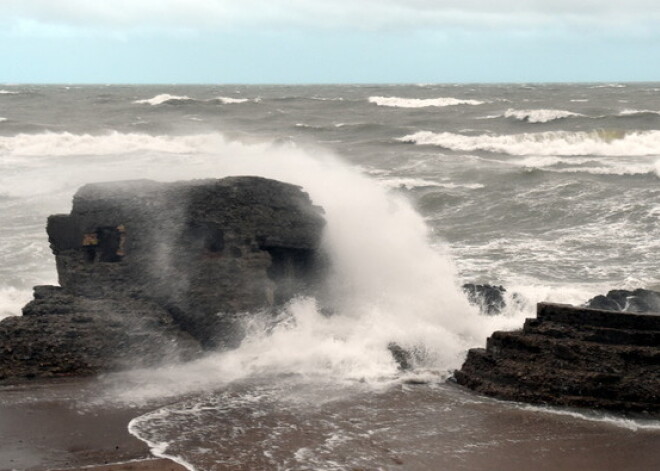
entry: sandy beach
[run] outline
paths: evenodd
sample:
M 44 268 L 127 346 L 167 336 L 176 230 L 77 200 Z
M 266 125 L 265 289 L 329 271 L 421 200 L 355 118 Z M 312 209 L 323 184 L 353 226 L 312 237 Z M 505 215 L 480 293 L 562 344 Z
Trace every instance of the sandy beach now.
M 80 396 L 91 393 L 94 380 L 81 380 L 31 383 L 0 387 L 0 471 L 22 470 L 39 471 L 43 470 L 88 469 L 103 471 L 146 471 L 151 470 L 178 471 L 186 469 L 168 460 L 153 459 L 146 444 L 129 434 L 127 428 L 129 421 L 141 413 L 140 409 L 115 405 L 109 406 L 92 405 L 80 407 Z

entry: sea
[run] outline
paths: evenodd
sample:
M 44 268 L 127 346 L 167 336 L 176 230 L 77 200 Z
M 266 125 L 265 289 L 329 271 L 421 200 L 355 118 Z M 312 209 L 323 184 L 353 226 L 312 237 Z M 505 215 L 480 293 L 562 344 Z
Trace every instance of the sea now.
M 93 393 L 80 393 L 80 408 L 130 406 L 144 412 L 130 422 L 128 431 L 148 444 L 155 455 L 169 457 L 192 470 L 610 470 L 660 469 L 660 422 L 578 410 L 529 406 L 482 397 L 448 382 L 469 348 L 482 346 L 492 331 L 519 328 L 541 301 L 581 304 L 612 289 L 660 288 L 660 83 L 584 83 L 576 84 L 228 85 L 0 85 L 0 318 L 20 314 L 35 284 L 57 284 L 57 276 L 45 229 L 47 215 L 69 212 L 73 193 L 85 183 L 131 179 L 167 181 L 253 174 L 298 184 L 325 210 L 327 225 L 323 243 L 333 268 L 326 281 L 334 314 L 328 317 L 314 297 L 296 298 L 275 314 L 245 313 L 247 337 L 236 351 L 210 353 L 196 362 L 104 375 Z M 503 285 L 507 304 L 500 316 L 486 316 L 464 298 L 462 283 Z M 413 370 L 401 372 L 386 346 L 393 342 L 416 353 Z

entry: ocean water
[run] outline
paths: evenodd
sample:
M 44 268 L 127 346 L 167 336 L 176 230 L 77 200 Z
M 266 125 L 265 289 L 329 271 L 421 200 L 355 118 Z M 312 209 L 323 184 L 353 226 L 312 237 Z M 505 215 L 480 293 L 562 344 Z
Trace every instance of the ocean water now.
M 539 469 L 566 469 L 568 465 L 603 470 L 608 463 L 621 463 L 617 469 L 642 469 L 628 451 L 654 451 L 645 463 L 660 463 L 658 425 L 650 422 L 521 407 L 481 398 L 444 383 L 472 346 L 481 346 L 492 330 L 518 328 L 540 300 L 579 304 L 612 288 L 660 288 L 660 134 L 660 84 L 260 86 L 44 86 L 0 85 L 0 318 L 19 314 L 34 285 L 58 282 L 45 231 L 46 216 L 69 211 L 72 195 L 83 183 L 138 178 L 167 181 L 235 175 L 260 175 L 299 184 L 325 209 L 328 222 L 324 243 L 334 266 L 328 281 L 336 316 L 322 316 L 314 298 L 295 299 L 280 313 L 276 327 L 262 312 L 249 316 L 249 336 L 235 352 L 213 353 L 194 363 L 103 377 L 103 403 L 153 404 L 154 411 L 132 421 L 130 431 L 151 444 L 155 453 L 171 456 L 195 469 L 432 469 L 439 462 L 447 469 L 510 469 L 515 458 Z M 459 291 L 463 282 L 502 284 L 508 289 L 509 305 L 500 317 L 483 317 Z M 392 341 L 414 350 L 418 360 L 413 371 L 402 375 L 386 348 Z M 572 446 L 564 442 L 570 429 Z

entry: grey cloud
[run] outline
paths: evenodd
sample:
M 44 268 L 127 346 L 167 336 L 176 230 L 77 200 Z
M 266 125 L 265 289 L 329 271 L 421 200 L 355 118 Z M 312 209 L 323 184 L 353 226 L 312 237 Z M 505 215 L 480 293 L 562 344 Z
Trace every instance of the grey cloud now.
M 549 25 L 626 27 L 657 22 L 660 17 L 660 3 L 656 0 L 499 0 L 56 0 L 3 0 L 0 4 L 0 16 L 15 21 L 32 21 L 46 25 L 60 25 L 74 27 L 99 27 L 117 30 L 148 28 L 237 28 L 253 26 L 286 27 L 309 27 L 367 29 L 397 28 L 401 29 L 446 27 L 485 28 L 535 27 Z

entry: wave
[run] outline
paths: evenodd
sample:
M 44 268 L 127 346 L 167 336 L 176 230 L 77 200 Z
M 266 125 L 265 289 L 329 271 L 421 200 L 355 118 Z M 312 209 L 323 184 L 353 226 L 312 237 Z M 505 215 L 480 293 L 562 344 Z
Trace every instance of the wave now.
M 7 118 L 1 117 L 0 118 L 0 122 L 8 121 L 7 120 Z
M 645 156 L 660 155 L 660 131 L 636 131 L 601 130 L 588 132 L 551 131 L 538 133 L 528 133 L 508 135 L 498 135 L 486 134 L 471 136 L 447 132 L 437 133 L 422 131 L 399 138 L 398 141 L 420 145 L 433 145 L 452 150 L 468 152 L 473 151 L 482 151 L 514 155 L 569 156 L 586 156 L 590 155 L 609 156 Z
M 221 97 L 217 97 L 215 98 L 207 101 L 214 101 L 219 102 L 223 104 L 237 104 L 244 103 L 252 101 L 257 102 L 261 100 L 259 98 L 252 100 L 247 98 L 243 98 Z
M 0 90 L 0 95 L 11 95 L 18 94 L 21 92 L 6 90 L 7 89 L 4 89 Z
M 381 106 L 407 108 L 438 107 L 443 107 L 461 105 L 480 105 L 486 103 L 483 101 L 468 99 L 467 100 L 448 97 L 435 98 L 431 99 L 424 99 L 408 98 L 394 97 L 372 96 L 367 100 L 371 103 Z
M 187 96 L 181 96 L 166 94 L 159 94 L 154 97 L 149 99 L 136 100 L 132 103 L 139 104 L 147 104 L 155 106 L 167 103 L 177 103 L 194 101 L 193 99 Z
M 193 102 L 202 103 L 212 103 L 214 102 L 224 104 L 237 104 L 249 102 L 260 102 L 259 98 L 254 99 L 225 97 L 222 96 L 206 100 L 200 100 L 188 97 L 189 96 L 182 96 L 166 94 L 159 94 L 154 97 L 149 99 L 136 100 L 132 103 L 139 104 L 148 104 L 154 106 L 165 104 L 172 104 L 195 103 Z
M 657 116 L 660 115 L 660 111 L 647 110 L 625 109 L 625 110 L 620 111 L 619 116 L 627 117 L 634 116 L 653 115 Z
M 607 84 L 603 84 L 595 85 L 588 88 L 594 89 L 609 88 L 626 88 L 627 86 L 628 85 L 617 83 L 609 83 Z
M 351 380 L 364 378 L 375 383 L 398 380 L 397 366 L 387 348 L 390 342 L 425 352 L 424 367 L 445 375 L 460 364 L 466 348 L 481 344 L 492 331 L 507 325 L 518 325 L 521 319 L 483 319 L 461 293 L 454 265 L 445 246 L 430 246 L 428 226 L 406 198 L 393 192 L 328 152 L 266 142 L 249 144 L 228 140 L 220 133 L 177 136 L 154 136 L 130 133 L 114 133 L 102 136 L 45 133 L 0 139 L 0 154 L 27 155 L 19 164 L 38 160 L 40 167 L 22 174 L 2 176 L 12 187 L 31 195 L 43 191 L 44 181 L 52 190 L 47 194 L 57 196 L 57 206 L 66 208 L 75 189 L 86 182 L 140 177 L 163 181 L 236 175 L 256 175 L 286 181 L 303 187 L 315 203 L 324 207 L 327 221 L 324 246 L 334 266 L 326 285 L 328 296 L 322 300 L 336 314 L 330 317 L 317 300 L 310 298 L 295 299 L 281 310 L 283 322 L 273 329 L 271 316 L 260 323 L 259 313 L 255 313 L 250 333 L 238 350 L 217 354 L 187 365 L 137 373 L 140 385 L 158 395 L 209 387 L 244 375 L 295 374 Z M 128 391 L 126 396 L 136 400 L 140 397 L 139 391 Z M 134 152 L 143 149 L 155 152 Z
M 509 109 L 502 116 L 506 118 L 513 118 L 517 120 L 532 123 L 546 123 L 551 121 L 573 117 L 586 117 L 582 114 L 564 110 L 548 109 L 522 110 Z
M 159 135 L 152 135 L 140 133 L 121 133 L 115 131 L 104 135 L 76 134 L 66 132 L 58 133 L 48 132 L 36 134 L 19 134 L 12 136 L 0 136 L 0 157 L 61 156 L 108 155 L 123 155 L 138 152 L 155 152 L 165 154 L 194 154 L 202 152 L 211 152 L 217 143 L 218 134 L 198 134 L 181 136 Z
M 531 156 L 520 160 L 508 162 L 504 162 L 530 169 L 539 169 L 556 173 L 585 173 L 597 175 L 616 175 L 621 176 L 652 175 L 660 178 L 660 160 L 655 162 L 641 161 L 613 160 L 599 160 L 592 157 L 583 158 L 575 157 L 566 158 L 547 156 Z
M 463 184 L 451 182 L 440 182 L 418 178 L 405 178 L 387 178 L 380 181 L 384 186 L 393 189 L 398 189 L 402 188 L 408 190 L 416 188 L 435 187 L 439 188 L 454 189 L 460 188 L 469 189 L 479 189 L 484 187 L 484 185 L 476 183 L 472 184 Z

